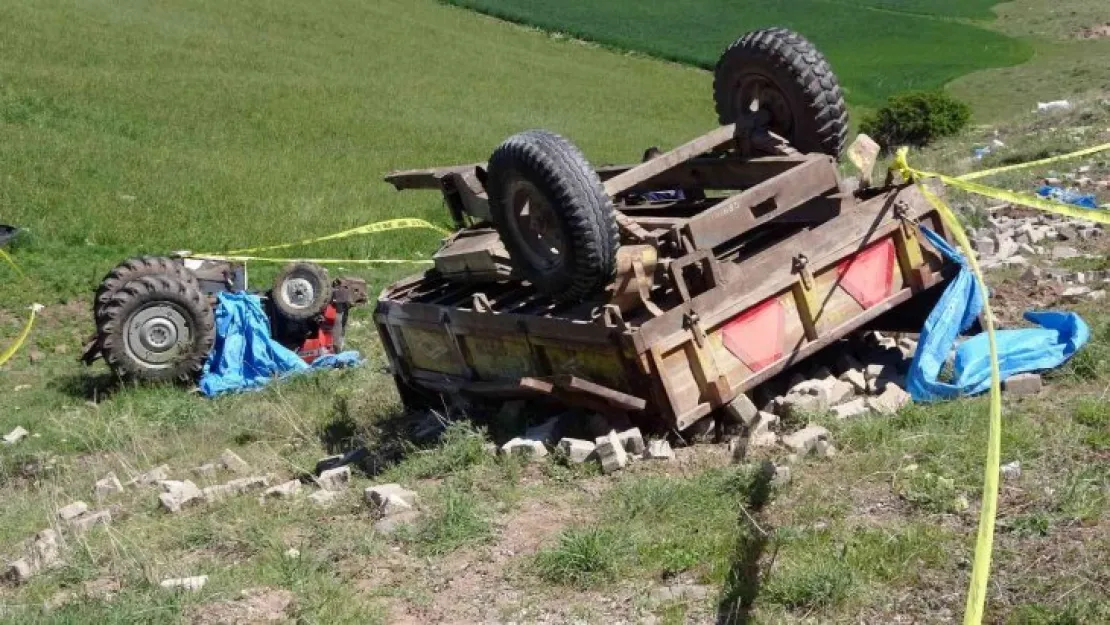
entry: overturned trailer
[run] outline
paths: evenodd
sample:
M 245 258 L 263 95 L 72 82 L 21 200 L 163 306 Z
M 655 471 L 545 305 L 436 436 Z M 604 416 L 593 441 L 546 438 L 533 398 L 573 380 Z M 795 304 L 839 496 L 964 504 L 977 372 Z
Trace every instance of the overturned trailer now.
M 787 368 L 866 326 L 917 332 L 944 284 L 957 270 L 921 235 L 920 226 L 947 236 L 939 215 L 910 184 L 855 188 L 840 178 L 836 163 L 847 129 L 839 88 L 822 56 L 796 34 L 775 30 L 751 32 L 728 49 L 717 69 L 715 93 L 722 126 L 666 153 L 649 152 L 640 164 L 593 168 L 569 141 L 541 130 L 519 134 L 502 143 L 488 163 L 399 172 L 386 177 L 398 189 L 440 189 L 459 228 L 435 255 L 435 268 L 386 287 L 379 298 L 374 318 L 404 402 L 412 407 L 441 404 L 445 393 L 497 398 L 547 397 L 656 428 L 682 430 Z M 794 144 L 811 146 L 811 152 L 799 153 Z M 799 57 L 809 65 L 795 72 Z M 823 77 L 815 84 L 805 72 Z

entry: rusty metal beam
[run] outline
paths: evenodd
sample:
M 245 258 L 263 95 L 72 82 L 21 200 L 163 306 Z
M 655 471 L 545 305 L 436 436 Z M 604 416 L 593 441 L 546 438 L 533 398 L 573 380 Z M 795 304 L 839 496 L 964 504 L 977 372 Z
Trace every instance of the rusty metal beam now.
M 624 172 L 606 181 L 604 187 L 607 194 L 613 196 L 628 190 L 637 185 L 647 181 L 678 164 L 711 151 L 733 140 L 735 135 L 735 124 L 731 124 L 721 127 Z

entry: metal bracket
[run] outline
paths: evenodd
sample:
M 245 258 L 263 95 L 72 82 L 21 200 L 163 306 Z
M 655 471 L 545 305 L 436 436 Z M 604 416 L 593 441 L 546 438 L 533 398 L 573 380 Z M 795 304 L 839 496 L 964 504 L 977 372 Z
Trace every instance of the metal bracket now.
M 486 295 L 481 292 L 473 293 L 472 300 L 472 308 L 474 312 L 481 313 L 493 313 L 492 305 Z
M 800 319 L 807 339 L 812 341 L 817 339 L 816 319 L 818 307 L 816 293 L 816 285 L 815 280 L 808 266 L 808 257 L 803 254 L 800 254 L 793 259 L 792 272 L 799 274 L 799 279 L 795 284 L 793 290 Z
M 930 274 L 925 263 L 920 242 L 917 222 L 914 218 L 912 208 L 903 200 L 898 200 L 894 207 L 894 214 L 899 222 L 899 228 L 895 234 L 895 244 L 899 263 L 905 282 L 915 289 L 925 288 L 926 276 Z
M 693 336 L 694 370 L 695 377 L 708 395 L 712 405 L 717 406 L 722 405 L 731 394 L 731 387 L 726 377 L 721 371 L 717 363 L 707 334 L 701 324 L 699 316 L 691 310 L 683 316 L 683 325 Z

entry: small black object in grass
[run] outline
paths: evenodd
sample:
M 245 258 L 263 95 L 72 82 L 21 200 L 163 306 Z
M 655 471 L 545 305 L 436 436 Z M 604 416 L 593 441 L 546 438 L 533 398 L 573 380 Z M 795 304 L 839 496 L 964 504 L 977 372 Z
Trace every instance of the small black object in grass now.
M 18 227 L 2 224 L 0 224 L 0 246 L 8 244 L 20 231 Z

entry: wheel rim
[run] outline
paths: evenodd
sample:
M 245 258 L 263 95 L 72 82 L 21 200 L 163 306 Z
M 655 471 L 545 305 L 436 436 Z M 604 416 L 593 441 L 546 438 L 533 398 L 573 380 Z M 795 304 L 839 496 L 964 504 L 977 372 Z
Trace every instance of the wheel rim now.
M 772 79 L 761 74 L 750 73 L 740 76 L 734 91 L 733 104 L 737 119 L 761 110 L 769 115 L 770 121 L 767 129 L 787 139 L 791 138 L 794 127 L 794 121 L 788 100 L 783 92 Z
M 165 368 L 171 366 L 179 356 L 192 342 L 192 333 L 185 310 L 171 303 L 159 302 L 147 305 L 131 315 L 127 322 L 125 337 L 125 346 L 128 353 L 134 361 L 148 368 Z
M 298 310 L 304 310 L 310 308 L 315 300 L 316 296 L 316 288 L 312 281 L 302 277 L 291 277 L 284 281 L 281 287 L 281 296 L 283 301 L 288 307 Z
M 565 257 L 567 246 L 561 223 L 555 210 L 545 196 L 537 187 L 527 180 L 517 180 L 510 185 L 509 194 L 511 215 L 509 221 L 509 226 L 518 240 L 524 243 L 521 250 L 527 257 L 528 263 L 534 267 L 546 271 L 561 265 Z

